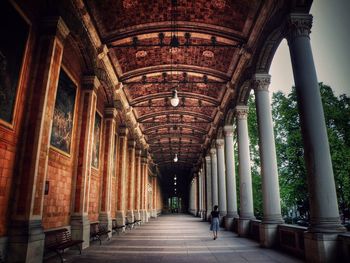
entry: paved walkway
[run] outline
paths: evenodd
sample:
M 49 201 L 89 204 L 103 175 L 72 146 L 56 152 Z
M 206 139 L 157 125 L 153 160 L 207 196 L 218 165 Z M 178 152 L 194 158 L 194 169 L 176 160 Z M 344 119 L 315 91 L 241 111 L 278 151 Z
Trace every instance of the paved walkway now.
M 257 242 L 243 238 L 240 238 L 234 233 L 226 231 L 220 231 L 218 240 L 213 240 L 208 223 L 192 216 L 179 214 L 181 215 L 164 215 L 132 230 L 118 236 L 116 233 L 110 241 L 103 241 L 101 247 L 98 242 L 94 242 L 91 246 L 83 251 L 83 255 L 77 255 L 78 253 L 69 251 L 66 256 L 67 262 L 82 263 L 96 263 L 101 262 L 105 263 L 118 262 L 136 263 L 147 262 L 153 263 L 160 262 L 172 263 L 179 262 L 203 263 L 210 262 L 279 262 L 283 263 L 300 262 L 299 260 L 279 252 L 272 250 L 260 248 Z M 56 257 L 55 260 L 50 260 L 50 262 L 59 262 Z

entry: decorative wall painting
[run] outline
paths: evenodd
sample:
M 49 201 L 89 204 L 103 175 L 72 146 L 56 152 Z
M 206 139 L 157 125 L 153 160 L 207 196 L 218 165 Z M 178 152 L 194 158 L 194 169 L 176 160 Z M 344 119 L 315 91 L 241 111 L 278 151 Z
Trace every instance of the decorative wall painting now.
M 101 138 L 102 120 L 101 116 L 96 112 L 95 116 L 95 120 L 93 137 L 93 141 L 92 158 L 92 167 L 96 168 L 97 170 L 99 167 L 99 160 L 100 150 Z
M 52 127 L 51 137 L 50 142 L 52 146 L 65 153 L 70 155 L 70 150 L 72 141 L 73 127 L 74 114 L 74 110 L 76 94 L 76 86 L 64 71 L 61 68 L 59 79 L 56 98 L 55 105 Z
M 7 1 L 0 1 L 0 10 L 2 10 L 2 14 L 0 17 L 0 31 L 2 36 L 0 43 L 0 119 L 11 124 L 13 120 L 13 114 L 15 109 L 16 97 L 20 76 L 22 63 L 26 49 L 26 45 L 29 34 L 29 26 L 26 22 L 10 3 Z

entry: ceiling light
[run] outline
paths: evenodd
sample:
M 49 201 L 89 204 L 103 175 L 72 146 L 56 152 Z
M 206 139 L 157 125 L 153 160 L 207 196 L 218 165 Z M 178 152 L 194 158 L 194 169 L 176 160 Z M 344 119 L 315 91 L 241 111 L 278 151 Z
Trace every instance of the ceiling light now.
M 178 183 L 174 182 L 174 186 L 175 185 Z
M 170 102 L 173 107 L 177 107 L 179 103 L 179 99 L 178 97 L 176 88 L 175 88 L 172 93 L 172 99 L 171 97 Z
M 177 179 L 176 174 L 174 177 L 175 182 Z
M 176 153 L 174 159 L 174 162 L 177 162 L 178 161 L 178 157 Z

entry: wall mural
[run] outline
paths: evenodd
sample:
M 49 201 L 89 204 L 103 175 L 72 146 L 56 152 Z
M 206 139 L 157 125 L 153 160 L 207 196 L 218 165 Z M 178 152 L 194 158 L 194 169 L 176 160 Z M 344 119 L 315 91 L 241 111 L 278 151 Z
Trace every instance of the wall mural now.
M 95 117 L 95 121 L 93 139 L 92 160 L 92 166 L 97 169 L 99 168 L 99 159 L 101 134 L 102 124 L 101 120 L 102 120 L 101 116 L 96 112 Z
M 59 79 L 54 112 L 52 127 L 51 137 L 50 141 L 51 145 L 65 153 L 70 154 L 70 150 L 71 146 L 73 129 L 74 111 L 75 102 L 76 94 L 76 86 L 64 71 L 61 68 Z
M 8 1 L 0 1 L 0 10 L 2 10 L 0 18 L 0 31 L 2 36 L 6 36 L 1 39 L 0 44 L 0 119 L 4 120 L 5 122 L 12 123 L 18 85 L 19 81 L 22 62 L 24 55 L 29 32 L 29 26 L 20 15 Z M 17 43 L 14 46 L 13 43 Z

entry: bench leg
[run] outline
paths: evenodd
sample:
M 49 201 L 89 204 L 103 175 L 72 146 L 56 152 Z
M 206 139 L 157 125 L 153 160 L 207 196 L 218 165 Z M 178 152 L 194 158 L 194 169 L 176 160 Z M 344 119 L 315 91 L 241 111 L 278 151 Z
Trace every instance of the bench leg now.
M 61 262 L 62 263 L 66 261 L 63 257 L 63 251 L 61 254 L 60 251 L 56 250 L 56 253 L 59 255 Z

